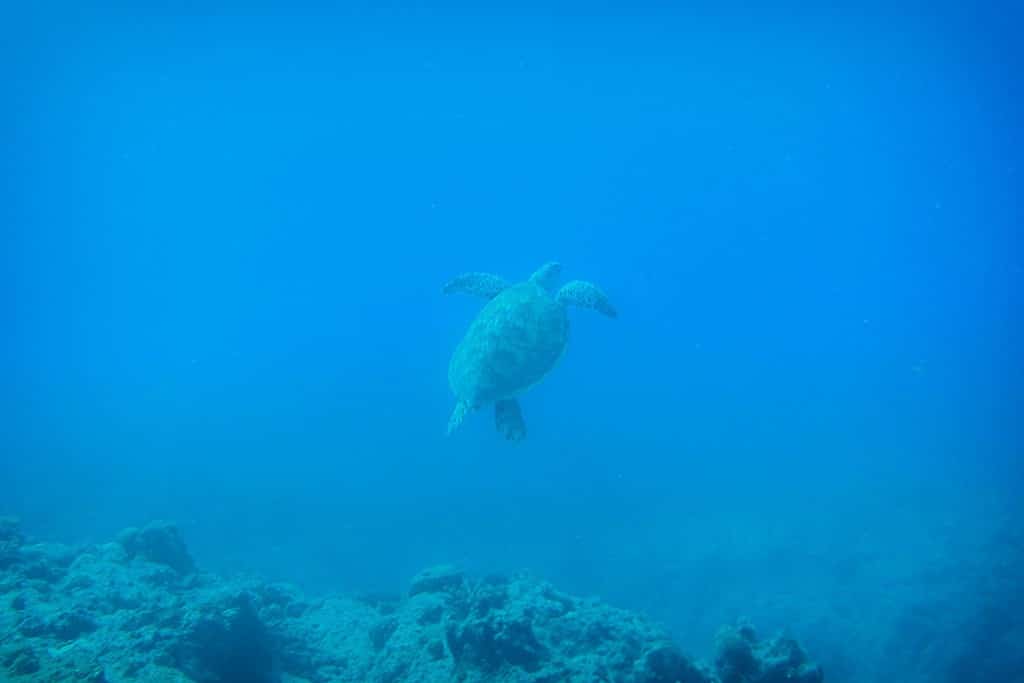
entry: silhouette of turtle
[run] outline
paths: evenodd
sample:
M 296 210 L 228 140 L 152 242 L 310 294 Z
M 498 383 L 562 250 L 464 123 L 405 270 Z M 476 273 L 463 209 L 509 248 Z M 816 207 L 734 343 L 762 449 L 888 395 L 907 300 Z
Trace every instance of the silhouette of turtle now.
M 526 431 L 517 397 L 545 377 L 557 363 L 565 351 L 569 329 L 567 306 L 572 305 L 594 309 L 611 318 L 618 316 L 602 289 L 589 282 L 575 280 L 566 284 L 552 296 L 552 291 L 561 271 L 560 263 L 550 262 L 541 267 L 525 282 L 511 285 L 496 275 L 476 272 L 460 275 L 444 286 L 444 293 L 460 292 L 481 296 L 490 300 L 479 313 L 454 351 L 449 368 L 449 383 L 458 400 L 448 423 L 448 434 L 454 433 L 469 412 L 494 402 L 496 426 L 510 441 L 525 438 Z

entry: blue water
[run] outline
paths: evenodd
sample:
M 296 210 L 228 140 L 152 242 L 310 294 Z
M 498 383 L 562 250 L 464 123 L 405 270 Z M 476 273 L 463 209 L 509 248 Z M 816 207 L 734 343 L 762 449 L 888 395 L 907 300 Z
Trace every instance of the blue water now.
M 124 527 L 163 517 L 179 522 L 200 565 L 216 571 L 251 571 L 300 583 L 306 590 L 401 591 L 410 575 L 430 564 L 450 561 L 477 572 L 531 570 L 573 593 L 594 594 L 662 621 L 689 651 L 704 654 L 718 625 L 746 613 L 767 629 L 791 627 L 836 681 L 926 677 L 902 640 L 937 644 L 948 632 L 907 634 L 906 615 L 936 594 L 966 594 L 1021 529 L 1024 266 L 1021 249 L 1022 93 L 1019 9 L 901 4 L 843 9 L 645 4 L 501 8 L 358 3 L 297 7 L 165 2 L 146 9 L 51 3 L 1 11 L 0 254 L 0 513 L 19 515 L 35 537 L 104 542 Z M 572 340 L 559 367 L 521 400 L 529 435 L 520 445 L 505 443 L 484 410 L 447 439 L 449 356 L 483 302 L 440 292 L 451 276 L 478 269 L 518 281 L 552 258 L 564 263 L 564 277 L 598 282 L 621 313 L 617 321 L 572 309 Z M 985 607 L 959 600 L 958 624 Z

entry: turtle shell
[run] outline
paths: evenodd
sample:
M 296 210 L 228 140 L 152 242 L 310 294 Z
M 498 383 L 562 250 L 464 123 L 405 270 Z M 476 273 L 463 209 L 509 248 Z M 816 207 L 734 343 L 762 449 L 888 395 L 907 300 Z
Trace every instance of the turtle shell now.
M 564 351 L 568 338 L 569 325 L 565 307 L 534 282 L 526 282 L 504 289 L 482 309 L 455 350 L 449 366 L 449 382 L 456 396 L 475 408 L 482 404 L 516 396 L 542 379 L 557 363 Z

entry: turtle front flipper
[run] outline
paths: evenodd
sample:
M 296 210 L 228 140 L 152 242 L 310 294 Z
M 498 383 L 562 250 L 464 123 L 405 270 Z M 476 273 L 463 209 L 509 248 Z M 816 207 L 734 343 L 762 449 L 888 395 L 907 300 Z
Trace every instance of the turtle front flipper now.
M 498 431 L 511 441 L 520 441 L 526 436 L 526 428 L 518 401 L 514 399 L 507 399 L 495 402 L 495 421 Z
M 617 312 L 610 302 L 606 294 L 595 284 L 579 280 L 574 280 L 564 285 L 558 293 L 556 298 L 557 302 L 593 309 L 611 318 L 617 318 Z
M 465 293 L 480 296 L 487 299 L 493 298 L 509 286 L 507 282 L 499 276 L 487 273 L 475 272 L 461 274 L 448 282 L 443 289 L 444 294 L 456 293 Z

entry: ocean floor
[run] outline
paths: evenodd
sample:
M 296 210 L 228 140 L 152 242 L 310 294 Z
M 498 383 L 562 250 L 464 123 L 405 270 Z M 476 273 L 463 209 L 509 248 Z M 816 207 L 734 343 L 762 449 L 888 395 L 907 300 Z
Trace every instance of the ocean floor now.
M 247 577 L 222 577 L 197 569 L 176 526 L 162 522 L 123 531 L 113 543 L 73 547 L 25 538 L 14 519 L 0 519 L 0 679 L 20 683 L 33 681 L 267 683 L 486 681 L 528 683 L 585 682 L 650 683 L 818 683 L 824 675 L 794 640 L 783 635 L 762 639 L 750 624 L 742 622 L 722 628 L 714 638 L 716 655 L 711 663 L 693 660 L 680 651 L 661 628 L 639 615 L 590 599 L 567 595 L 528 575 L 471 577 L 452 567 L 434 567 L 413 578 L 403 594 L 309 597 L 294 586 Z

